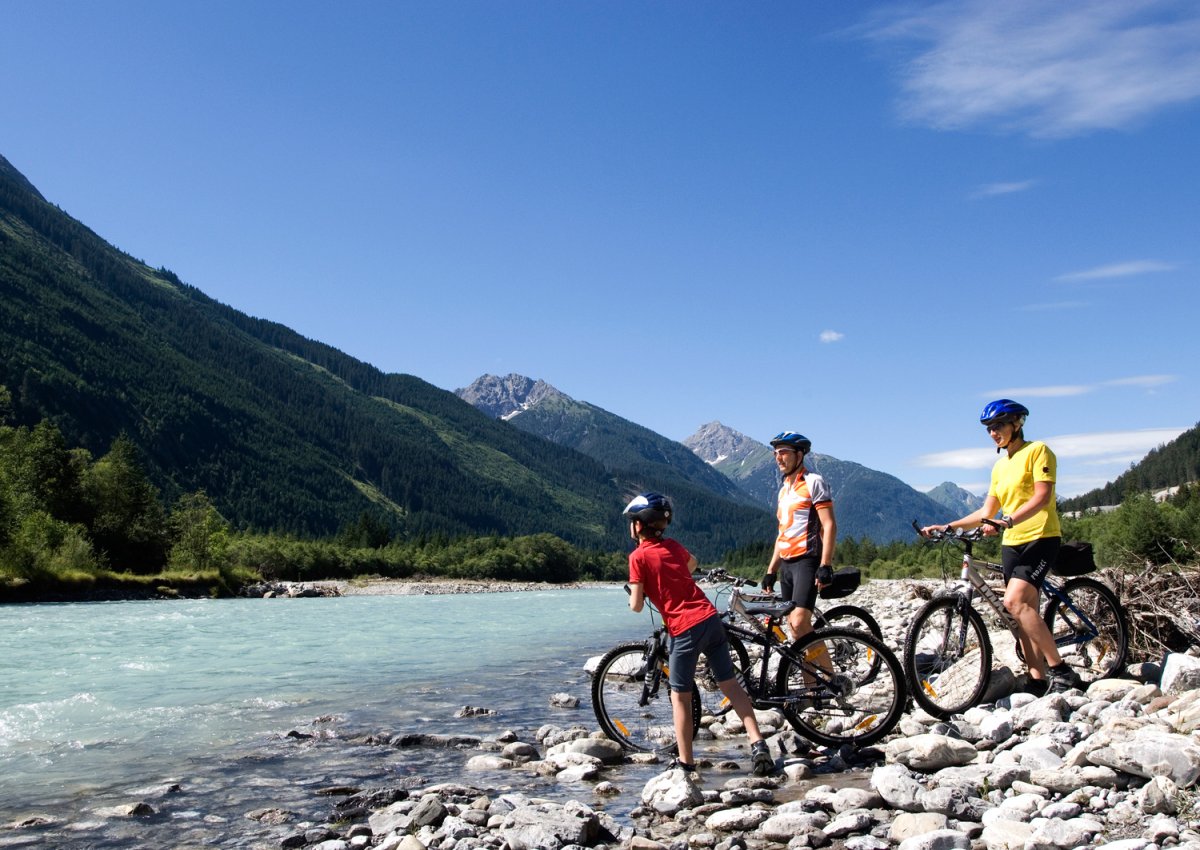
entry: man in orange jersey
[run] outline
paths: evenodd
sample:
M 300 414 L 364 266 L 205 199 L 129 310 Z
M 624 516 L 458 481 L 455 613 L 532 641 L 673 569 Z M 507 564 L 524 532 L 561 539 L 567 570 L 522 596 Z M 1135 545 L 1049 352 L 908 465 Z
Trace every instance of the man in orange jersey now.
M 771 440 L 777 465 L 783 477 L 777 503 L 778 534 L 773 554 L 762 582 L 765 591 L 773 588 L 778 574 L 781 596 L 797 605 L 788 615 L 788 623 L 796 640 L 812 631 L 812 618 L 819 590 L 832 582 L 832 567 L 836 543 L 836 522 L 830 488 L 821 476 L 805 469 L 804 461 L 811 448 L 811 441 L 795 431 L 783 431 Z

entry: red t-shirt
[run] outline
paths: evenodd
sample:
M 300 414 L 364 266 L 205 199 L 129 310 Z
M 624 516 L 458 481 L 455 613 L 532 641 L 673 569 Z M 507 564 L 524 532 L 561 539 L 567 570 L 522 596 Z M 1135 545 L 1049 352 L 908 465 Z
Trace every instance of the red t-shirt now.
M 630 582 L 641 584 L 645 595 L 660 611 L 669 634 L 675 637 L 719 612 L 693 578 L 689 569 L 690 554 L 683 545 L 672 539 L 664 538 L 659 540 L 643 539 L 629 557 Z

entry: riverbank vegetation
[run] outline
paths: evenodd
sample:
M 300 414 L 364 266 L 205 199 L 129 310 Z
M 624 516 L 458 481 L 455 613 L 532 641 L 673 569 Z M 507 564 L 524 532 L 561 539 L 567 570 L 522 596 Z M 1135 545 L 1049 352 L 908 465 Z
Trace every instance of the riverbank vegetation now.
M 1110 510 L 1095 509 L 1062 517 L 1063 540 L 1083 540 L 1093 543 L 1098 566 L 1124 572 L 1140 572 L 1148 568 L 1168 570 L 1175 568 L 1200 569 L 1200 484 L 1182 485 L 1174 495 L 1159 501 L 1144 493 L 1130 493 L 1120 505 Z M 951 545 L 933 545 L 918 539 L 914 531 L 913 540 L 879 544 L 866 539 L 839 539 L 836 551 L 836 566 L 858 566 L 866 577 L 880 579 L 932 577 L 957 574 L 962 551 Z M 770 540 L 729 553 L 722 564 L 748 577 L 760 576 L 770 557 Z M 986 560 L 998 561 L 1000 544 L 996 537 L 977 543 L 973 554 Z
M 68 447 L 59 429 L 48 420 L 31 427 L 0 426 L 0 601 L 182 595 L 233 595 L 242 586 L 264 580 L 311 580 L 374 575 L 390 578 L 430 577 L 562 582 L 623 577 L 623 554 L 584 551 L 551 534 L 451 538 L 442 534 L 401 540 L 381 518 L 365 513 L 328 541 L 234 530 L 202 490 L 186 494 L 166 506 L 142 469 L 133 442 L 119 437 L 104 456 L 95 459 L 84 449 Z M 0 422 L 4 422 L 9 396 L 0 386 Z
M 31 427 L 0 425 L 0 601 L 143 596 L 232 595 L 245 585 L 263 581 L 300 581 L 357 577 L 477 579 L 560 582 L 626 579 L 626 553 L 582 550 L 549 533 L 504 537 L 398 536 L 382 517 L 365 512 L 327 540 L 233 529 L 202 490 L 186 494 L 167 506 L 145 474 L 133 442 L 119 437 L 102 458 L 68 445 L 52 421 Z M 1200 486 L 1190 484 L 1161 502 L 1145 494 L 1130 494 L 1118 508 L 1064 517 L 1064 538 L 1088 540 L 1095 545 L 1098 565 L 1130 573 L 1177 568 L 1200 570 Z M 958 550 L 924 543 L 915 539 L 878 545 L 867 539 L 838 541 L 837 564 L 858 566 L 867 578 L 929 577 L 957 573 Z M 770 539 L 726 554 L 722 565 L 750 578 L 759 578 L 770 556 Z M 997 559 L 999 542 L 991 540 L 978 545 L 978 556 Z M 8 392 L 0 386 L 0 423 L 7 421 Z

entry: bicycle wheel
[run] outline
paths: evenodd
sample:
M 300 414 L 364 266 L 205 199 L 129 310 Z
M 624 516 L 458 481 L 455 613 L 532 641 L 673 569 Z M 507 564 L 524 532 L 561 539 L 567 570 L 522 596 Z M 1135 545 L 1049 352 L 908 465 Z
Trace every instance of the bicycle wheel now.
M 932 600 L 920 609 L 909 628 L 903 652 L 905 672 L 914 698 L 919 706 L 934 717 L 946 719 L 977 704 L 984 694 L 991 674 L 992 654 L 990 639 L 985 625 L 979 613 L 958 596 L 946 596 Z
M 901 664 L 881 640 L 865 632 L 846 629 L 829 629 L 805 635 L 780 653 L 781 659 L 776 685 L 776 697 L 787 720 L 798 733 L 819 744 L 832 747 L 847 745 L 862 747 L 878 741 L 894 728 L 904 709 L 907 696 Z M 819 667 L 814 661 L 829 644 L 844 643 L 853 649 L 848 655 L 854 666 L 834 668 L 832 673 Z M 876 675 L 867 678 L 863 668 L 869 666 L 868 657 L 878 660 Z
M 1070 665 L 1085 683 L 1120 674 L 1124 668 L 1128 647 L 1128 624 L 1115 594 L 1103 583 L 1089 577 L 1077 577 L 1066 581 L 1061 591 L 1070 601 L 1070 606 L 1052 596 L 1045 607 L 1043 618 L 1058 646 L 1062 659 Z
M 866 631 L 878 638 L 882 638 L 881 628 L 869 611 L 858 606 L 850 605 L 838 605 L 825 612 L 818 611 L 814 612 L 814 628 L 845 628 Z
M 699 693 L 703 715 L 722 716 L 731 710 L 732 706 L 721 690 L 717 681 L 709 668 L 707 656 L 700 656 L 695 675 L 696 691 Z M 747 674 L 750 669 L 750 660 L 748 652 L 742 640 L 734 634 L 728 634 L 728 645 L 735 677 L 747 691 L 751 691 L 752 685 Z
M 591 685 L 592 704 L 596 718 L 605 734 L 628 750 L 673 754 L 676 750 L 672 706 L 665 659 L 655 659 L 660 675 L 656 676 L 647 664 L 647 643 L 627 643 L 613 648 L 601 659 L 594 673 Z M 698 690 L 692 689 L 692 715 L 693 736 L 699 727 L 701 706 Z
M 815 612 L 814 625 L 816 629 L 827 629 L 831 628 L 852 629 L 867 632 L 882 640 L 881 628 L 871 614 L 863 608 L 851 605 L 841 605 L 833 608 L 826 612 Z M 827 644 L 835 669 L 843 670 L 852 669 L 861 673 L 865 678 L 857 683 L 861 684 L 878 673 L 880 662 L 878 656 L 868 647 L 864 647 L 854 642 L 830 641 Z M 864 648 L 867 654 L 865 665 L 853 658 L 850 654 Z

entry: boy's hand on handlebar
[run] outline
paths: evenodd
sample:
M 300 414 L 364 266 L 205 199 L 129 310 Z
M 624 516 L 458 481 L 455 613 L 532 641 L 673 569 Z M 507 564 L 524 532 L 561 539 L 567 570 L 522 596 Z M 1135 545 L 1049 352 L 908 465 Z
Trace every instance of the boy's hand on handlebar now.
M 760 583 L 761 589 L 769 593 L 773 592 L 777 577 L 776 574 L 768 571 L 764 575 Z

